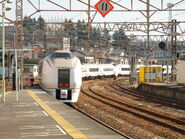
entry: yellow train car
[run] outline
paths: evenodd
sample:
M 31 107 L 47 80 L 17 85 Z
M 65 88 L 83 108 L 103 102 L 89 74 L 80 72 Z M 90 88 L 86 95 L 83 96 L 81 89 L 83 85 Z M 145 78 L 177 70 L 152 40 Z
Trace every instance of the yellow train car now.
M 162 66 L 158 65 L 151 65 L 147 66 L 143 66 L 139 67 L 139 81 L 140 83 L 147 82 L 161 82 L 162 80 Z

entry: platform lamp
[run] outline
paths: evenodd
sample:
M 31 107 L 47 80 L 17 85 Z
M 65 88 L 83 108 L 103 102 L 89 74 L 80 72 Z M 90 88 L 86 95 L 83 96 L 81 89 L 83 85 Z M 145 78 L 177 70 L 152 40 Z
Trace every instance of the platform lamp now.
M 5 15 L 5 11 L 8 11 L 12 9 L 10 8 L 5 6 L 7 2 L 8 3 L 12 3 L 14 1 L 12 0 L 4 0 L 2 3 L 2 71 L 3 69 L 2 78 L 2 102 L 5 102 L 5 27 L 4 25 L 5 21 L 4 23 Z

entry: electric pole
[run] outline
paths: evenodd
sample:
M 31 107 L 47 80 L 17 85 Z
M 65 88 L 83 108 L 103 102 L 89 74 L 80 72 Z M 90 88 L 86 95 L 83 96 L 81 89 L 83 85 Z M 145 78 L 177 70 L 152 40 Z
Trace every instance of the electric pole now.
M 23 16 L 23 0 L 16 0 L 16 24 L 15 22 L 16 26 L 16 42 L 15 49 L 23 49 L 22 41 L 22 37 L 23 33 L 22 35 L 23 30 L 22 26 Z M 20 57 L 19 59 L 20 63 L 20 70 L 22 75 L 23 75 L 23 71 L 24 59 L 23 60 L 24 56 L 24 53 L 22 52 L 19 53 Z M 23 76 L 21 76 L 21 89 L 23 89 Z

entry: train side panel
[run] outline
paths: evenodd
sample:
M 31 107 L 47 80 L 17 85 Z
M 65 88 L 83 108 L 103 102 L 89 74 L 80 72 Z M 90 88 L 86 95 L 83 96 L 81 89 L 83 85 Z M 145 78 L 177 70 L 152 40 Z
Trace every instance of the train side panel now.
M 129 76 L 130 74 L 130 65 L 126 64 L 120 64 L 115 67 L 117 72 L 118 76 Z
M 52 66 L 48 64 L 48 61 L 44 61 L 43 64 L 41 76 L 41 83 L 44 87 L 45 88 L 57 88 L 58 76 L 58 70 L 56 68 L 50 67 Z
M 71 69 L 70 73 L 71 71 L 70 82 L 70 88 L 72 91 L 72 102 L 77 102 L 79 96 L 80 88 L 81 90 L 82 79 L 81 66 L 79 66 L 73 69 Z

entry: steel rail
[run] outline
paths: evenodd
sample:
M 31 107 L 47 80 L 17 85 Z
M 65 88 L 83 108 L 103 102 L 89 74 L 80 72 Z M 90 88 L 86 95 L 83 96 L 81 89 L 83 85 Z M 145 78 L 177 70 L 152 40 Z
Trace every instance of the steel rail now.
M 177 132 L 185 134 L 185 129 L 179 127 L 173 126 L 174 122 L 176 122 L 176 124 L 183 125 L 184 125 L 185 121 L 180 120 L 169 117 L 156 113 L 146 110 L 144 110 L 135 106 L 124 103 L 121 101 L 114 100 L 111 98 L 102 93 L 98 93 L 93 90 L 89 87 L 89 91 L 93 93 L 90 94 L 83 90 L 83 88 L 82 87 L 82 92 L 86 95 L 104 104 L 117 109 L 118 110 L 126 112 L 143 119 L 154 123 L 155 124 L 160 125 L 166 128 L 168 128 Z M 139 112 L 134 112 L 137 110 Z M 167 123 L 167 121 L 169 122 L 170 120 L 170 123 Z M 163 120 L 159 120 L 159 118 L 161 119 Z M 151 116 L 148 116 L 149 115 Z M 164 120 L 166 121 L 163 121 Z
M 180 102 L 178 102 L 174 100 L 166 98 L 152 94 L 151 96 L 151 94 L 147 94 L 140 91 L 128 89 L 129 88 L 125 88 L 120 85 L 119 85 L 117 81 L 112 81 L 110 85 L 111 85 L 111 87 L 117 90 L 123 92 L 121 93 L 125 93 L 129 95 L 136 96 L 134 97 L 146 98 L 154 102 L 155 102 L 166 105 L 167 106 L 168 106 L 179 109 L 185 110 L 185 106 L 184 106 L 185 104 Z M 116 83 L 115 84 L 115 85 L 112 84 Z

